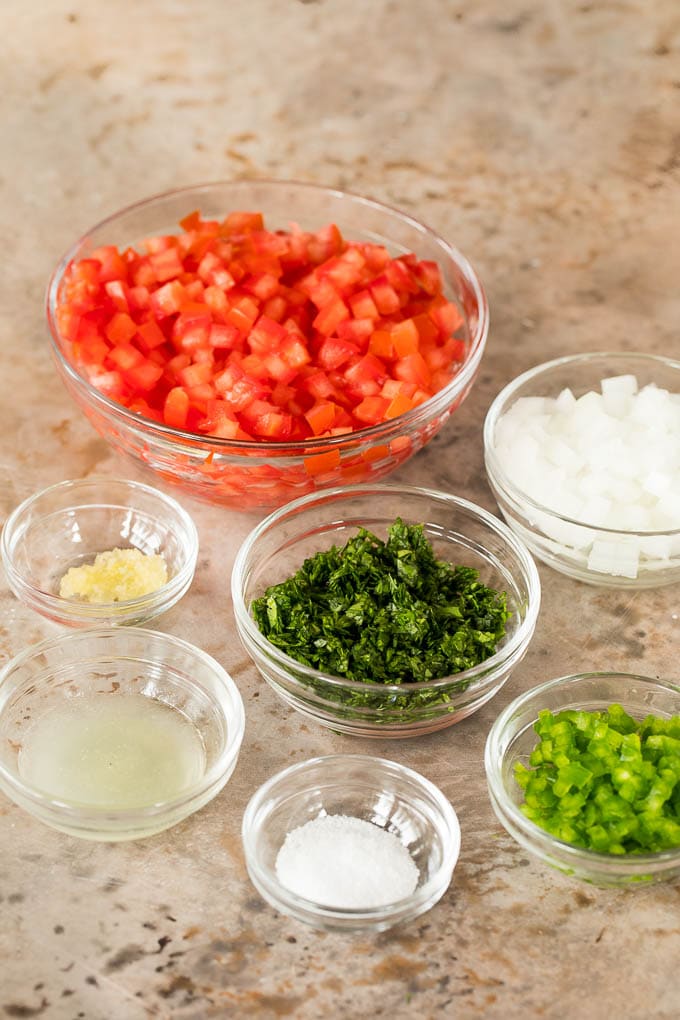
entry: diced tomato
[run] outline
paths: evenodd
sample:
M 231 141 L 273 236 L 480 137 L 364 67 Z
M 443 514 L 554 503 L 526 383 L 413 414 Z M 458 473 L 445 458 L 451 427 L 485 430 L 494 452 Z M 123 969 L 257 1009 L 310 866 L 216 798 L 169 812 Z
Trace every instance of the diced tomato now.
M 90 383 L 103 394 L 110 397 L 115 400 L 122 400 L 123 388 L 123 381 L 120 372 L 114 370 L 110 371 L 101 370 L 90 373 L 88 377 Z
M 242 281 L 243 289 L 254 295 L 257 299 L 264 302 L 278 294 L 279 282 L 277 275 L 269 272 L 254 273 Z
M 431 379 L 431 374 L 426 362 L 420 353 L 416 352 L 398 360 L 395 364 L 394 371 L 396 377 L 405 381 L 413 382 L 418 386 L 424 388 L 430 387 Z
M 208 341 L 212 348 L 227 349 L 234 349 L 240 346 L 241 342 L 241 335 L 238 329 L 229 323 L 213 323 L 209 326 Z
M 325 371 L 312 369 L 308 374 L 300 376 L 298 385 L 299 389 L 309 394 L 317 400 L 322 400 L 331 397 L 335 394 L 335 388 L 329 379 Z
M 394 345 L 391 332 L 386 330 L 376 330 L 371 335 L 368 346 L 368 352 L 380 358 L 389 360 L 394 357 Z
M 199 386 L 210 381 L 213 374 L 212 366 L 209 364 L 200 364 L 192 363 L 179 370 L 178 375 L 180 383 L 186 388 L 190 388 Z
M 361 350 L 366 348 L 370 338 L 374 331 L 374 323 L 372 319 L 358 318 L 343 320 L 338 325 L 336 331 L 339 338 L 348 340 L 358 345 Z
M 122 344 L 126 343 L 133 338 L 137 331 L 137 327 L 134 321 L 127 313 L 121 312 L 116 312 L 110 319 L 105 328 L 105 336 L 114 344 Z
M 379 312 L 369 290 L 364 289 L 350 296 L 348 300 L 353 316 L 358 319 L 370 319 L 374 321 L 379 317 Z
M 197 209 L 188 214 L 179 221 L 179 224 L 184 231 L 192 231 L 199 227 L 201 222 L 201 217 L 200 210 Z
M 226 320 L 244 332 L 248 332 L 252 327 L 259 315 L 259 308 L 257 304 L 251 297 L 244 295 L 237 300 L 237 302 L 230 307 L 226 314 Z
M 178 249 L 174 247 L 149 255 L 149 262 L 153 268 L 157 280 L 161 283 L 166 282 L 179 276 L 183 270 L 183 266 Z
M 387 375 L 387 371 L 383 361 L 371 353 L 368 353 L 350 366 L 345 373 L 347 381 L 352 384 L 357 385 L 367 381 L 384 381 Z
M 143 361 L 143 356 L 137 348 L 128 343 L 119 343 L 109 350 L 108 359 L 119 369 L 124 372 L 139 364 Z
M 407 396 L 403 393 L 398 393 L 388 403 L 384 413 L 385 418 L 390 419 L 412 410 L 416 403 L 413 399 Z
M 125 283 L 120 279 L 115 279 L 106 282 L 104 286 L 104 290 L 113 303 L 116 309 L 120 312 L 126 313 L 130 310 L 130 306 L 128 296 L 128 289 Z
M 267 231 L 260 212 L 234 211 L 221 221 L 203 219 L 197 209 L 181 219 L 182 232 L 146 238 L 140 249 L 102 246 L 67 268 L 55 313 L 68 354 L 97 389 L 140 415 L 201 436 L 256 441 L 311 441 L 309 457 L 283 480 L 272 465 L 254 464 L 238 483 L 219 480 L 241 493 L 244 506 L 262 499 L 251 494 L 248 484 L 290 496 L 310 487 L 310 479 L 338 470 L 339 452 L 314 452 L 313 439 L 344 435 L 407 413 L 449 382 L 466 355 L 467 343 L 456 334 L 464 324 L 460 308 L 445 296 L 439 266 L 410 253 L 393 259 L 383 245 L 346 240 L 335 223 L 311 233 L 294 226 L 287 230 Z M 343 462 L 343 477 L 360 481 L 370 476 L 374 459 L 371 450 L 366 456 L 351 453 Z M 414 447 L 390 443 L 375 449 L 375 462 L 407 457 Z M 212 461 L 208 458 L 202 468 L 209 474 Z
M 101 365 L 108 354 L 111 346 L 103 339 L 96 335 L 85 338 L 77 343 L 78 356 L 84 363 L 92 365 Z
M 432 296 L 439 295 L 442 291 L 442 286 L 441 273 L 439 267 L 435 262 L 428 260 L 421 260 L 413 269 L 414 276 L 419 281 L 420 285 L 425 292 Z
M 389 282 L 386 276 L 382 275 L 375 279 L 370 288 L 371 296 L 378 310 L 381 315 L 389 315 L 397 312 L 400 307 L 399 295 Z
M 387 399 L 377 395 L 365 397 L 354 409 L 354 415 L 361 423 L 372 425 L 384 420 L 386 411 L 390 403 Z
M 418 352 L 420 343 L 420 338 L 416 324 L 412 318 L 407 318 L 394 325 L 391 331 L 391 338 L 397 358 L 401 358 Z
M 148 308 L 150 303 L 150 296 L 148 288 L 144 286 L 131 286 L 128 290 L 128 300 L 130 309 L 133 313 Z
M 340 367 L 352 358 L 360 353 L 359 347 L 352 342 L 335 337 L 327 337 L 320 346 L 317 353 L 317 361 L 320 367 L 328 371 L 336 369 Z
M 142 344 L 143 348 L 148 351 L 160 346 L 166 341 L 165 335 L 155 320 L 152 319 L 138 324 L 136 328 Z
M 249 332 L 247 339 L 248 346 L 252 352 L 257 353 L 276 351 L 287 337 L 287 330 L 274 320 L 263 314 L 257 320 Z
M 189 408 L 189 398 L 185 390 L 180 387 L 175 387 L 168 392 L 164 403 L 163 414 L 164 422 L 171 427 L 181 429 L 186 427 Z
M 136 390 L 149 391 L 157 384 L 163 373 L 163 367 L 155 364 L 151 361 L 147 359 L 143 359 L 124 372 L 125 382 Z
M 101 284 L 114 280 L 124 279 L 126 275 L 126 267 L 125 262 L 121 254 L 115 246 L 103 246 L 92 252 L 91 259 L 99 263 L 98 279 Z
M 322 307 L 313 321 L 314 328 L 324 335 L 330 336 L 335 330 L 340 323 L 349 318 L 350 314 L 349 310 L 343 300 L 338 295 L 338 297 Z
M 314 264 L 319 264 L 324 262 L 342 249 L 343 243 L 343 239 L 338 227 L 334 224 L 331 224 L 321 229 L 309 238 L 307 249 L 307 254 L 310 261 Z
M 226 217 L 221 226 L 221 233 L 226 236 L 264 230 L 264 223 L 262 214 L 258 212 L 232 212 Z
M 315 435 L 319 435 L 325 432 L 331 428 L 335 420 L 338 408 L 336 404 L 331 401 L 325 401 L 321 400 L 314 404 L 304 415 Z
M 338 466 L 340 462 L 340 452 L 337 448 L 326 452 L 307 457 L 304 462 L 306 472 L 312 476 L 317 476 L 334 471 Z
M 463 325 L 463 320 L 459 310 L 455 305 L 450 302 L 444 300 L 438 301 L 436 298 L 429 311 L 429 314 L 443 336 L 448 336 L 452 334 Z
M 165 284 L 150 294 L 150 305 L 158 320 L 177 313 L 181 310 L 184 298 L 184 288 L 176 279 Z

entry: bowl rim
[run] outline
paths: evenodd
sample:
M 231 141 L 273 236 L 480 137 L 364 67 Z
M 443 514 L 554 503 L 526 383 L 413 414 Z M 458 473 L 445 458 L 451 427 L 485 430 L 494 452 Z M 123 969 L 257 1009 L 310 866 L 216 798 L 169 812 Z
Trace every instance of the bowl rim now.
M 192 517 L 176 499 L 150 484 L 117 476 L 90 475 L 82 478 L 64 480 L 48 486 L 31 494 L 14 508 L 0 530 L 0 556 L 11 586 L 37 595 L 42 607 L 73 619 L 98 619 L 114 611 L 116 620 L 146 607 L 150 609 L 183 592 L 190 583 L 195 571 L 199 548 L 198 529 Z M 25 575 L 16 567 L 12 553 L 12 541 L 21 534 L 26 514 L 46 497 L 72 491 L 77 498 L 77 493 L 84 493 L 98 486 L 115 486 L 129 490 L 131 494 L 140 493 L 158 501 L 164 512 L 149 513 L 150 517 L 174 522 L 184 534 L 180 544 L 183 552 L 183 562 L 179 570 L 159 588 L 146 594 L 123 600 L 101 603 L 86 603 L 47 591 L 27 581 Z M 74 500 L 72 507 L 52 511 L 51 515 L 91 507 L 118 506 L 114 496 L 109 500 L 104 496 L 97 500 Z M 126 509 L 135 510 L 134 504 L 129 504 Z
M 445 411 L 452 401 L 472 383 L 482 358 L 489 332 L 489 305 L 480 277 L 466 256 L 431 227 L 396 207 L 353 192 L 305 181 L 276 178 L 243 178 L 217 180 L 167 190 L 134 202 L 106 217 L 87 230 L 60 258 L 48 281 L 45 297 L 45 309 L 52 355 L 71 383 L 84 392 L 88 401 L 110 417 L 135 428 L 141 428 L 160 440 L 177 442 L 197 450 L 222 454 L 247 452 L 265 458 L 268 451 L 278 456 L 293 455 L 303 459 L 316 453 L 362 445 L 364 440 L 378 439 L 420 426 Z M 64 354 L 55 315 L 59 287 L 67 267 L 92 234 L 130 213 L 186 195 L 188 199 L 214 189 L 243 189 L 249 186 L 278 188 L 300 188 L 352 202 L 399 219 L 439 245 L 454 263 L 474 293 L 478 312 L 478 326 L 470 341 L 468 355 L 450 382 L 422 404 L 387 421 L 343 435 L 299 441 L 266 441 L 226 439 L 219 437 L 202 437 L 195 433 L 176 429 L 131 411 L 102 393 L 80 374 Z
M 432 488 L 393 484 L 339 486 L 306 494 L 274 510 L 252 529 L 241 544 L 233 565 L 231 579 L 232 601 L 237 628 L 244 631 L 251 642 L 260 648 L 284 670 L 290 679 L 300 684 L 296 674 L 301 673 L 334 689 L 371 694 L 406 696 L 448 687 L 453 683 L 466 682 L 468 690 L 479 676 L 483 682 L 489 679 L 489 674 L 513 659 L 527 644 L 535 628 L 541 602 L 541 586 L 538 570 L 531 554 L 524 544 L 503 521 L 482 507 L 454 494 Z M 316 503 L 320 505 L 334 501 L 338 497 L 349 500 L 356 496 L 367 496 L 371 494 L 378 496 L 389 494 L 423 497 L 454 506 L 470 513 L 486 525 L 510 547 L 522 566 L 523 577 L 529 591 L 524 618 L 508 642 L 498 651 L 475 667 L 435 680 L 398 684 L 386 684 L 369 681 L 352 681 L 314 669 L 294 659 L 269 642 L 256 625 L 245 603 L 241 589 L 247 557 L 263 533 L 279 524 L 282 519 L 295 517 L 298 511 Z
M 601 670 L 567 674 L 539 684 L 517 696 L 501 711 L 492 724 L 487 736 L 484 752 L 484 763 L 487 781 L 492 801 L 498 803 L 502 811 L 533 845 L 539 842 L 550 846 L 559 853 L 564 861 L 590 865 L 596 870 L 605 863 L 613 873 L 643 870 L 668 863 L 677 864 L 680 859 L 680 846 L 652 853 L 616 855 L 592 850 L 561 840 L 536 824 L 524 814 L 509 796 L 501 778 L 499 764 L 502 760 L 498 746 L 503 737 L 505 729 L 515 715 L 519 713 L 535 698 L 541 699 L 545 694 L 571 686 L 577 687 L 581 681 L 614 677 L 671 692 L 677 696 L 680 704 L 680 682 L 638 674 L 612 670 Z
M 174 648 L 200 659 L 209 669 L 220 685 L 220 697 L 211 699 L 218 706 L 225 725 L 226 741 L 219 755 L 202 777 L 173 798 L 136 808 L 120 808 L 84 804 L 55 797 L 26 782 L 0 760 L 0 785 L 15 792 L 21 805 L 27 800 L 37 811 L 37 816 L 54 815 L 65 821 L 81 822 L 79 828 L 94 828 L 99 821 L 106 822 L 107 831 L 129 823 L 141 828 L 144 822 L 152 822 L 163 816 L 190 808 L 193 802 L 203 797 L 216 787 L 237 761 L 245 729 L 245 711 L 239 689 L 228 671 L 213 657 L 197 646 L 168 633 L 140 627 L 114 627 L 102 626 L 73 631 L 45 639 L 20 651 L 0 669 L 0 714 L 16 689 L 11 680 L 11 674 L 31 659 L 38 658 L 48 650 L 100 638 L 110 638 L 124 641 L 128 638 L 162 642 L 170 650 Z M 139 654 L 119 652 L 118 657 L 147 661 Z M 109 658 L 117 654 L 112 651 Z
M 549 517 L 556 521 L 621 539 L 632 538 L 674 537 L 680 534 L 680 527 L 662 530 L 639 531 L 618 529 L 589 523 L 581 519 L 570 517 L 535 500 L 510 480 L 501 465 L 495 451 L 495 429 L 504 410 L 518 390 L 526 383 L 539 379 L 553 370 L 571 365 L 595 363 L 599 360 L 631 360 L 678 370 L 680 381 L 680 361 L 666 356 L 643 352 L 619 350 L 615 351 L 597 351 L 563 356 L 537 365 L 523 372 L 503 387 L 492 402 L 485 417 L 482 434 L 486 469 L 490 483 L 515 505 L 523 517 L 530 511 Z
M 300 911 L 328 921 L 346 919 L 359 923 L 396 918 L 405 911 L 426 903 L 436 894 L 440 896 L 451 880 L 460 855 L 461 843 L 461 828 L 457 813 L 450 801 L 436 784 L 414 769 L 399 762 L 366 754 L 336 753 L 317 756 L 295 763 L 270 776 L 250 797 L 242 818 L 241 832 L 247 866 L 266 889 L 279 900 Z M 320 768 L 342 766 L 351 763 L 364 764 L 375 773 L 401 775 L 429 797 L 439 822 L 437 829 L 443 844 L 442 861 L 438 870 L 411 894 L 387 904 L 371 908 L 347 908 L 327 906 L 293 892 L 279 882 L 275 870 L 262 868 L 257 851 L 258 833 L 255 824 L 266 801 L 274 795 L 278 786 L 291 778 Z M 286 801 L 294 797 L 293 792 L 286 797 Z

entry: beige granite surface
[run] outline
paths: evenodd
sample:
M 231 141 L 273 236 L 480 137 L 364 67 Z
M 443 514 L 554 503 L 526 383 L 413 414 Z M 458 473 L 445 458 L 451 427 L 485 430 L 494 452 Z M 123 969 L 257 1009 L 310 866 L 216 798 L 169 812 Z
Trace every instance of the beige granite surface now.
M 47 276 L 64 249 L 91 224 L 127 203 L 173 186 L 248 175 L 298 178 L 351 188 L 405 208 L 453 240 L 475 263 L 488 289 L 493 327 L 480 376 L 467 402 L 429 447 L 398 472 L 400 480 L 442 487 L 494 508 L 483 470 L 480 426 L 493 395 L 519 370 L 563 352 L 607 348 L 680 354 L 680 16 L 677 0 L 309 0 L 1 0 L 0 299 L 0 520 L 24 497 L 48 483 L 93 473 L 135 475 L 94 433 L 71 404 L 48 358 L 42 303 Z M 246 659 L 234 634 L 228 578 L 235 550 L 255 520 L 183 499 L 201 531 L 200 563 L 191 593 L 157 625 L 201 645 L 229 668 L 243 693 L 248 724 L 241 759 L 230 783 L 216 801 L 178 827 L 144 842 L 111 846 L 78 842 L 40 825 L 3 797 L 0 802 L 0 1018 L 139 1020 L 143 1018 L 319 1018 L 414 1017 L 669 1020 L 680 1015 L 680 887 L 608 891 L 577 884 L 530 859 L 499 827 L 488 802 L 482 764 L 484 738 L 495 715 L 514 695 L 552 675 L 607 667 L 678 678 L 679 587 L 633 594 L 586 587 L 542 568 L 543 606 L 534 642 L 505 689 L 476 715 L 444 732 L 409 742 L 368 742 L 317 729 L 280 704 Z M 463 834 L 461 858 L 450 889 L 436 908 L 410 925 L 376 937 L 322 935 L 270 910 L 247 881 L 239 837 L 243 807 L 261 781 L 288 763 L 335 751 L 366 752 L 396 758 L 437 782 L 459 813 Z M 0 664 L 54 628 L 19 605 L 3 583 L 0 589 Z

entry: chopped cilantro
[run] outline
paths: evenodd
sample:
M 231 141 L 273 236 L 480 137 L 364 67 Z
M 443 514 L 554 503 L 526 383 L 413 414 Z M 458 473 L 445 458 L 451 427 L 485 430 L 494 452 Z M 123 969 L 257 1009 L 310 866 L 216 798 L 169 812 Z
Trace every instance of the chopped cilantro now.
M 390 527 L 386 543 L 363 527 L 341 548 L 334 546 L 307 559 L 292 577 L 267 589 L 251 606 L 254 620 L 268 641 L 299 662 L 326 673 L 353 681 L 392 684 L 405 684 L 446 678 L 476 666 L 494 654 L 510 615 L 505 594 L 483 585 L 475 568 L 438 561 L 421 525 L 408 525 L 398 518 Z

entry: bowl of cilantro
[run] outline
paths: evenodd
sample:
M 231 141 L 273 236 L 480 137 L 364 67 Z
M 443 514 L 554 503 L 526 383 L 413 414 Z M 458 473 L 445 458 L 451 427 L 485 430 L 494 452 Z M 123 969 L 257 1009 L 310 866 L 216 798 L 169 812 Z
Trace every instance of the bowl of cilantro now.
M 409 737 L 440 730 L 469 716 L 497 693 L 524 655 L 534 631 L 540 603 L 540 582 L 532 556 L 501 520 L 465 499 L 431 489 L 391 485 L 341 487 L 305 496 L 274 511 L 251 531 L 239 551 L 232 573 L 232 598 L 239 637 L 261 674 L 283 701 L 319 724 L 347 734 L 385 738 Z
M 489 733 L 484 757 L 491 803 L 501 824 L 520 845 L 549 865 L 573 877 L 601 886 L 636 886 L 680 877 L 680 684 L 661 679 L 615 672 L 591 672 L 560 677 L 543 683 L 516 698 L 498 716 Z

